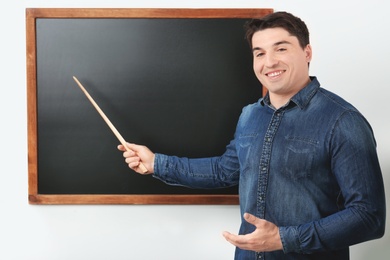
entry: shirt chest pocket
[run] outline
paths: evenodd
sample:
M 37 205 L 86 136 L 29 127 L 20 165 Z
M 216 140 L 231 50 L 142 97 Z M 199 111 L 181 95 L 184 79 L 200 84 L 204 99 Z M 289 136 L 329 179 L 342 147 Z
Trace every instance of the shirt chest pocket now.
M 318 141 L 310 139 L 298 137 L 288 137 L 286 141 L 285 150 L 283 169 L 283 173 L 289 178 L 295 180 L 303 178 L 310 178 L 313 173 L 315 157 L 316 153 L 316 149 L 318 145 Z
M 236 147 L 237 151 L 237 155 L 239 159 L 241 165 L 245 168 L 247 168 L 249 164 L 253 161 L 258 160 L 258 158 L 253 154 L 258 154 L 258 151 L 253 151 L 259 146 L 253 145 L 256 144 L 257 134 L 255 133 L 250 133 L 246 134 L 241 134 L 237 140 L 237 145 Z

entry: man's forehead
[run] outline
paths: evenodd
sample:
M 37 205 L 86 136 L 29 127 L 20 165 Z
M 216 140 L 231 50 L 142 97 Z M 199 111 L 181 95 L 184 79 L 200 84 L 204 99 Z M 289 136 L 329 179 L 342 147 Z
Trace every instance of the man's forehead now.
M 298 43 L 298 41 L 297 37 L 291 35 L 289 32 L 282 28 L 271 28 L 267 29 L 258 31 L 253 34 L 252 41 L 253 47 L 265 47 L 269 45 L 274 45 L 278 43 L 283 43 L 281 42 L 288 43 Z

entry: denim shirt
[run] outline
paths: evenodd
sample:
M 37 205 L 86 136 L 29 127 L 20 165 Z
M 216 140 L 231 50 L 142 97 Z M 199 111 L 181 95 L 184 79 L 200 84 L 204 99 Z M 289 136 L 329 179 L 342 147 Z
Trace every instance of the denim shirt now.
M 268 260 L 281 259 L 349 259 L 349 246 L 355 244 L 383 236 L 385 224 L 385 198 L 383 181 L 376 150 L 376 144 L 371 127 L 364 117 L 351 105 L 336 95 L 322 88 L 315 77 L 311 77 L 311 82 L 299 92 L 284 106 L 278 109 L 272 108 L 268 95 L 256 103 L 246 106 L 243 110 L 238 122 L 233 140 L 227 146 L 224 154 L 218 157 L 193 159 L 156 154 L 154 176 L 171 185 L 181 185 L 196 188 L 215 188 L 239 185 L 240 210 L 242 214 L 246 212 L 274 223 L 278 226 L 284 250 L 262 253 L 236 249 L 235 260 L 264 259 Z M 255 227 L 242 219 L 239 235 L 254 232 Z

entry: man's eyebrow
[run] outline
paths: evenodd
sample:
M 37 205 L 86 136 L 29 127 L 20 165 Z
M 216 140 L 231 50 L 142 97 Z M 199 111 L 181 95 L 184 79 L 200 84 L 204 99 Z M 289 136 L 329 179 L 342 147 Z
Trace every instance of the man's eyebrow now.
M 273 44 L 274 47 L 279 45 L 286 44 L 290 44 L 292 43 L 286 40 L 282 40 L 282 41 L 277 42 Z M 257 51 L 263 50 L 263 48 L 259 47 L 254 47 L 252 50 L 252 52 Z

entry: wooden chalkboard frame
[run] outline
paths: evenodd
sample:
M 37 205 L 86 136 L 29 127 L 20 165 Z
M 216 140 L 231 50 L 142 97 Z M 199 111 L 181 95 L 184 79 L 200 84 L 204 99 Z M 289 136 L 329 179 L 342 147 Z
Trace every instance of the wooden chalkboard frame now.
M 61 194 L 39 194 L 38 187 L 38 152 L 37 105 L 37 82 L 36 23 L 36 18 L 97 18 L 101 19 L 110 18 L 249 18 L 260 17 L 273 12 L 273 9 L 262 8 L 260 9 L 141 9 L 129 9 L 123 8 L 119 9 L 109 8 L 26 8 L 26 49 L 27 71 L 28 145 L 28 200 L 30 204 L 223 204 L 227 205 L 238 204 L 238 195 L 156 195 L 144 194 L 134 195 L 96 194 L 69 194 L 65 195 Z M 263 87 L 263 95 L 265 90 Z

